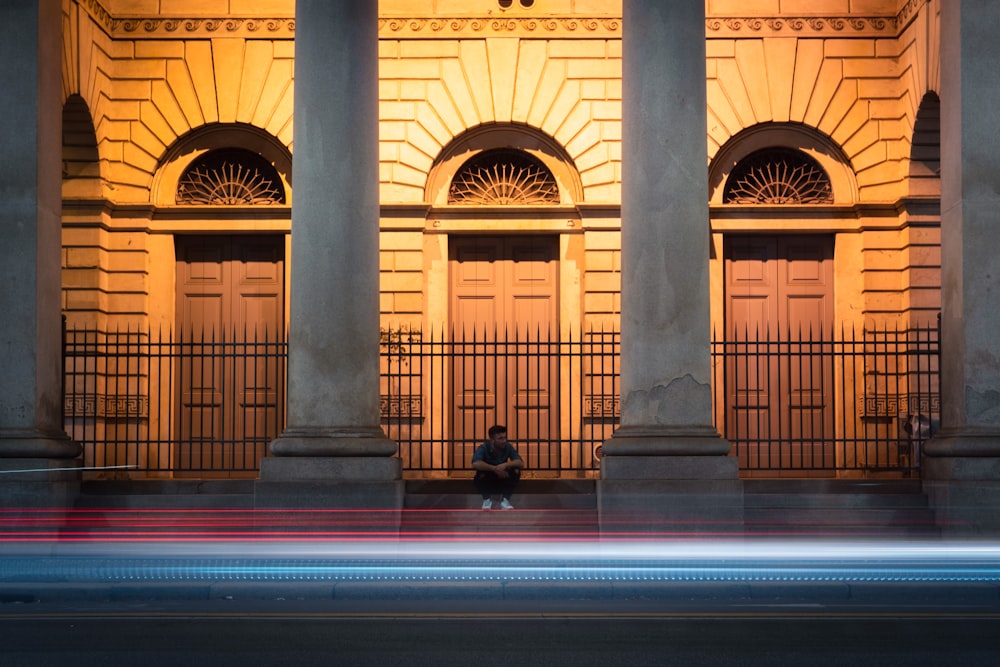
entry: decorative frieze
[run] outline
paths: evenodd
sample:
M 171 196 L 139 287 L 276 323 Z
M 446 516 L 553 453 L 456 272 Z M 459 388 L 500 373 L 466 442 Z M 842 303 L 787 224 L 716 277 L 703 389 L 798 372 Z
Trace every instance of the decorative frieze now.
M 706 21 L 706 32 L 709 38 L 785 36 L 838 37 L 856 36 L 869 38 L 874 37 L 896 38 L 908 25 L 929 0 L 908 0 L 895 16 L 814 16 L 726 17 L 709 17 Z
M 149 399 L 146 395 L 67 394 L 65 398 L 64 407 L 66 417 L 95 417 L 109 419 L 133 419 L 148 417 Z
M 114 25 L 114 20 L 111 14 L 104 7 L 99 0 L 78 0 L 79 5 L 109 34 L 112 32 Z
M 385 37 L 454 38 L 464 36 L 488 37 L 493 36 L 527 36 L 609 38 L 621 38 L 621 17 L 460 17 L 454 18 L 392 17 L 378 19 L 379 35 Z M 79 4 L 112 37 L 126 39 L 160 39 L 210 37 L 214 36 L 245 37 L 293 38 L 295 29 L 295 17 L 203 17 L 195 18 L 148 16 L 114 17 L 99 0 L 78 0 Z
M 583 417 L 590 419 L 616 419 L 620 418 L 620 397 L 614 397 L 590 395 L 584 397 Z
M 741 18 L 730 17 L 706 19 L 707 36 L 711 37 L 790 36 L 807 35 L 811 37 L 830 36 L 896 37 L 897 33 L 897 19 L 892 17 L 803 17 Z
M 382 419 L 393 418 L 421 418 L 423 415 L 423 405 L 422 396 L 418 394 L 405 394 L 401 395 L 388 396 L 382 395 L 380 398 L 380 415 Z
M 140 18 L 114 19 L 113 33 L 116 38 L 155 38 L 184 37 L 182 38 L 213 36 L 242 37 L 292 38 L 294 32 L 294 18 L 230 18 L 188 18 L 184 19 L 166 18 Z
M 245 37 L 292 38 L 294 33 L 294 17 L 207 17 L 195 18 L 148 16 L 114 17 L 104 6 L 100 0 L 77 0 L 78 5 L 108 34 L 114 38 L 127 39 L 159 39 L 221 36 L 234 37 Z
M 940 396 L 938 392 L 928 393 L 913 393 L 891 394 L 859 397 L 858 404 L 860 414 L 866 418 L 895 418 L 905 415 L 923 415 L 927 416 L 940 414 Z
M 616 17 L 526 17 L 464 17 L 442 18 L 412 17 L 387 17 L 379 19 L 379 35 L 388 38 L 453 38 L 465 36 L 486 37 L 494 36 L 620 38 L 622 33 L 622 18 Z M 908 0 L 895 16 L 831 16 L 711 17 L 706 20 L 706 32 L 709 37 L 787 36 L 806 35 L 812 37 L 822 36 L 897 37 L 929 0 Z M 80 6 L 113 37 L 129 39 L 187 38 L 213 36 L 293 38 L 295 29 L 295 17 L 210 17 L 194 18 L 149 16 L 116 18 L 98 0 L 78 0 Z
M 493 36 L 555 36 L 620 38 L 622 22 L 620 18 L 614 17 L 597 18 L 557 17 L 536 18 L 532 17 L 464 17 L 460 18 L 379 18 L 379 34 L 383 37 L 417 37 L 426 38 L 443 37 L 452 38 L 464 36 L 488 37 Z

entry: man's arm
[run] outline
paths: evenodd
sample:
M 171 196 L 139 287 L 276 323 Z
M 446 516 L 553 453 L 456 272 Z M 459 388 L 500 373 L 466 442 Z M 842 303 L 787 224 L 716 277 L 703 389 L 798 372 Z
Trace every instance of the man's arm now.
M 475 471 L 490 472 L 495 472 L 495 467 L 484 460 L 486 453 L 486 444 L 478 446 L 472 458 L 471 466 Z
M 496 465 L 491 465 L 483 461 L 477 461 L 473 463 L 474 469 L 495 473 L 499 478 L 504 479 L 508 477 L 510 473 L 508 471 L 513 468 L 519 468 L 523 467 L 523 462 L 519 459 L 512 459 Z M 477 463 L 484 464 L 485 467 L 476 466 Z
M 511 445 L 507 452 L 508 460 L 504 463 L 497 467 L 503 470 L 516 468 L 517 469 L 523 469 L 524 463 L 518 452 Z

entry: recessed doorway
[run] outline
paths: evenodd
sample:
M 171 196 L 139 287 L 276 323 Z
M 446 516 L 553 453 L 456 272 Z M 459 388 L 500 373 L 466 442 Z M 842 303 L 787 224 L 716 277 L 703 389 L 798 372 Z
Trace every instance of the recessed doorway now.
M 451 466 L 455 469 L 467 469 L 474 446 L 485 438 L 490 424 L 507 424 L 511 439 L 517 442 L 529 468 L 559 469 L 559 365 L 557 355 L 547 355 L 548 343 L 558 340 L 559 245 L 557 236 L 455 236 L 449 240 L 450 292 L 450 322 L 455 342 L 455 356 L 452 363 L 452 441 Z
M 180 354 L 175 367 L 176 406 L 174 467 L 181 475 L 185 471 L 216 476 L 254 476 L 269 442 L 276 436 L 283 417 L 283 379 L 273 347 L 285 335 L 284 237 L 279 235 L 253 236 L 191 236 L 176 237 L 176 315 Z

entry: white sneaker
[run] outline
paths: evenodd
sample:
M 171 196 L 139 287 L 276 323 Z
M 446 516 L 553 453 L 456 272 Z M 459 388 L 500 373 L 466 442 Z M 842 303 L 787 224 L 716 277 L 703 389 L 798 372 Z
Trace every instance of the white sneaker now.
M 514 509 L 514 506 L 506 499 L 502 499 L 501 503 L 500 504 L 501 509 L 506 510 L 510 510 Z
M 492 500 L 488 498 L 483 501 L 482 508 L 484 510 L 491 510 L 492 508 Z

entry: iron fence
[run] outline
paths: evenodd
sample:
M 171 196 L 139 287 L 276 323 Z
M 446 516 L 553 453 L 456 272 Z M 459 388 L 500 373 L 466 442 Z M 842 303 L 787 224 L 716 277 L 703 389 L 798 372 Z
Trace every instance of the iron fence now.
M 78 330 L 64 332 L 64 422 L 66 432 L 84 447 L 84 465 L 100 477 L 122 476 L 132 472 L 179 475 L 211 472 L 220 475 L 256 472 L 271 440 L 282 430 L 285 420 L 286 343 L 267 332 L 201 332 L 175 337 L 169 332 Z
M 838 335 L 743 335 L 711 343 L 714 422 L 746 474 L 801 476 L 841 470 L 914 472 L 919 465 L 920 446 L 936 430 L 940 414 L 938 329 L 841 331 Z M 404 469 L 412 475 L 467 467 L 472 450 L 492 423 L 504 423 L 536 474 L 598 475 L 602 445 L 619 422 L 619 333 L 615 331 L 594 331 L 551 337 L 541 332 L 426 332 L 393 328 L 382 331 L 380 362 L 381 419 L 388 436 L 397 442 Z M 64 350 L 65 430 L 84 447 L 85 464 L 99 475 L 253 475 L 271 440 L 284 428 L 287 343 L 264 334 L 201 334 L 175 338 L 168 332 L 67 330 Z
M 791 476 L 837 470 L 900 471 L 909 476 L 919 469 L 922 444 L 939 428 L 940 410 L 939 330 L 936 326 L 898 329 L 841 330 L 837 336 L 806 332 L 786 332 L 781 336 L 749 331 L 712 344 L 715 425 L 730 441 L 742 471 Z
M 516 442 L 529 470 L 545 473 L 596 472 L 599 466 L 601 443 L 611 435 L 619 420 L 618 363 L 619 335 L 617 331 L 596 331 L 552 337 L 546 332 L 517 330 L 509 331 L 427 332 L 393 329 L 382 333 L 381 384 L 383 427 L 399 443 L 404 469 L 426 471 L 468 468 L 475 445 L 483 441 L 490 425 L 506 424 L 510 439 Z

